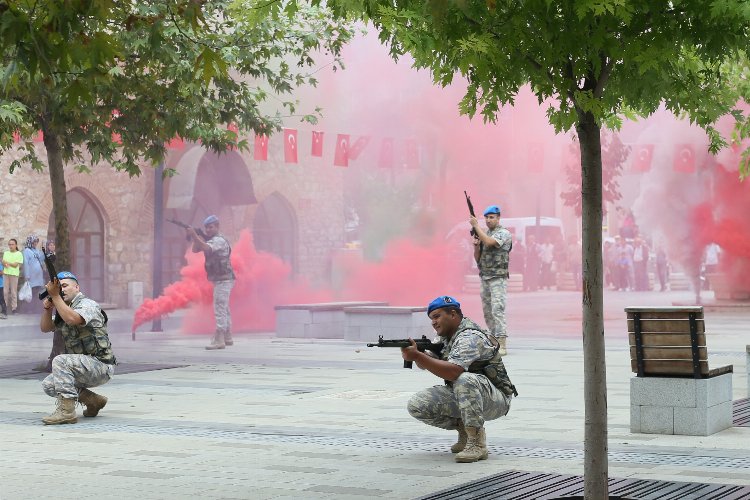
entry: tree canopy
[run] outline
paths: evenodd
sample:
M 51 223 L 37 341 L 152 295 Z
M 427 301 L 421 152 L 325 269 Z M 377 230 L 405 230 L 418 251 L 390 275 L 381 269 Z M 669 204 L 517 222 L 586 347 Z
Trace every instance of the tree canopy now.
M 325 63 L 337 66 L 340 49 L 352 34 L 346 23 L 333 20 L 323 7 L 299 6 L 286 10 L 267 6 L 268 2 L 211 0 L 149 0 L 136 2 L 40 0 L 0 2 L 0 151 L 15 148 L 14 136 L 29 140 L 40 130 L 57 139 L 64 163 L 74 161 L 84 170 L 87 164 L 106 162 L 135 176 L 144 162 L 158 163 L 165 154 L 165 143 L 176 136 L 201 143 L 217 152 L 238 144 L 237 135 L 226 127 L 230 123 L 241 131 L 269 132 L 280 127 L 282 116 L 297 114 L 297 104 L 290 95 L 299 85 L 315 83 L 314 72 L 319 56 L 327 59 Z M 43 168 L 30 142 L 26 142 L 25 155 L 11 164 L 11 171 L 25 163 L 39 169 Z M 300 118 L 314 119 L 314 113 Z
M 494 121 L 504 104 L 512 104 L 521 86 L 529 85 L 541 104 L 546 106 L 549 120 L 558 132 L 575 128 L 581 151 L 583 250 L 583 335 L 585 410 L 585 498 L 607 498 L 607 422 L 604 347 L 602 261 L 602 127 L 617 127 L 624 117 L 648 116 L 661 105 L 707 130 L 713 152 L 726 143 L 713 126 L 719 117 L 732 113 L 742 125 L 742 115 L 737 105 L 747 91 L 738 75 L 747 75 L 742 69 L 750 26 L 750 7 L 745 0 L 429 0 L 331 0 L 327 3 L 340 16 L 352 16 L 373 23 L 394 59 L 409 53 L 416 67 L 430 70 L 436 84 L 446 86 L 459 76 L 467 83 L 467 90 L 459 105 L 461 112 L 473 116 L 478 113 L 487 121 Z

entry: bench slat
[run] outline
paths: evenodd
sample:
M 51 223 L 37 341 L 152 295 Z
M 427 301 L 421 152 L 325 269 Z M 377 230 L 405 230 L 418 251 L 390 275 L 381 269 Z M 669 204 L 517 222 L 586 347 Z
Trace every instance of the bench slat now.
M 693 368 L 691 360 L 644 360 L 644 375 L 647 376 L 659 375 L 672 376 L 676 375 L 693 376 Z M 705 377 L 709 374 L 708 364 L 706 360 L 700 362 L 701 375 Z M 637 373 L 637 365 L 635 359 L 631 359 L 631 370 Z
M 650 333 L 690 333 L 690 323 L 687 319 L 683 320 L 658 320 L 653 319 L 649 320 L 641 320 L 641 332 L 645 334 Z M 697 334 L 705 333 L 705 326 L 703 320 L 696 320 Z M 634 332 L 634 321 L 628 318 L 627 322 L 628 332 L 630 333 Z
M 687 333 L 673 333 L 669 334 L 665 333 L 646 333 L 642 335 L 642 343 L 644 347 L 669 346 L 690 346 L 690 335 Z M 706 346 L 706 334 L 699 334 L 697 337 L 698 346 L 702 347 Z M 635 334 L 631 332 L 629 335 L 629 345 L 634 346 L 636 345 L 635 338 Z
M 672 311 L 668 310 L 666 311 L 644 311 L 640 312 L 641 319 L 681 319 L 688 320 L 688 313 L 684 311 Z M 627 319 L 632 320 L 634 316 L 634 312 L 627 312 Z M 703 319 L 703 313 L 696 313 L 696 319 L 701 320 Z
M 689 347 L 644 347 L 643 352 L 643 360 L 690 360 L 692 363 L 692 349 Z M 707 361 L 707 349 L 701 346 L 698 350 L 700 361 Z M 631 359 L 636 360 L 636 347 L 631 345 L 630 350 Z

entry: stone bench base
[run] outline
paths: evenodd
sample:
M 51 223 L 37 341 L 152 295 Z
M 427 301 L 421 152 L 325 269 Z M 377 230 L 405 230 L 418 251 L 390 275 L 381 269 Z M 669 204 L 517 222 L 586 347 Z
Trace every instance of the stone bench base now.
M 361 302 L 338 302 L 307 304 L 292 304 L 275 306 L 276 320 L 276 336 L 286 338 L 310 338 L 333 339 L 343 339 L 346 325 L 344 309 L 351 306 L 357 306 L 372 305 L 385 306 L 388 302 L 359 301 Z
M 732 372 L 719 376 L 703 379 L 659 377 L 632 377 L 630 383 L 630 396 L 631 406 L 630 429 L 632 433 L 648 433 L 707 436 L 728 428 L 732 427 Z
M 369 306 L 365 307 L 348 307 L 344 309 L 346 321 L 345 340 L 369 342 L 376 342 L 381 334 L 386 339 L 421 338 L 423 334 L 429 336 L 434 334 L 426 307 L 400 307 L 396 306 L 384 307 Z

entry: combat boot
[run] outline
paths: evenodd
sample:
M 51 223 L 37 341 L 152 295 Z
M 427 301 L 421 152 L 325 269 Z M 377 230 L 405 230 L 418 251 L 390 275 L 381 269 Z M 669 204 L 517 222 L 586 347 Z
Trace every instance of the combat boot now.
M 459 420 L 457 429 L 458 433 L 458 440 L 455 444 L 451 446 L 451 452 L 455 454 L 461 452 L 465 448 L 467 441 L 467 434 L 462 420 Z
M 52 425 L 73 423 L 77 423 L 77 417 L 75 409 L 76 398 L 64 398 L 60 395 L 58 395 L 56 405 L 57 403 L 56 410 L 50 415 L 42 418 L 45 425 Z
M 99 411 L 106 406 L 108 400 L 106 397 L 93 392 L 86 388 L 82 388 L 79 392 L 79 402 L 87 407 L 83 412 L 84 417 L 93 417 L 97 416 Z
M 224 337 L 222 332 L 216 332 L 210 344 L 204 348 L 207 350 L 212 350 L 225 349 L 226 343 L 225 345 Z
M 498 339 L 499 348 L 498 352 L 501 357 L 503 357 L 507 355 L 507 351 L 506 344 L 507 337 L 498 337 L 497 341 Z
M 486 436 L 483 428 L 471 427 L 466 427 L 467 441 L 465 448 L 455 456 L 455 461 L 461 463 L 469 463 L 483 460 L 488 458 L 488 451 L 486 447 Z
M 230 331 L 226 331 L 223 335 L 225 345 L 227 346 L 231 346 L 234 344 L 232 336 Z

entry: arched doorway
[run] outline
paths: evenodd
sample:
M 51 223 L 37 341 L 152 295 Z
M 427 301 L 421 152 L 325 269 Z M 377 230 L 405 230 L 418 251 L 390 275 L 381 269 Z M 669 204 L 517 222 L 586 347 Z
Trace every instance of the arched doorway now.
M 73 189 L 67 193 L 67 204 L 70 240 L 71 269 L 78 278 L 83 293 L 94 300 L 105 301 L 105 282 L 104 219 L 100 209 L 90 194 L 80 189 Z M 54 213 L 50 215 L 48 233 L 52 239 L 55 234 Z
M 294 275 L 298 272 L 297 241 L 298 233 L 296 216 L 286 198 L 278 193 L 273 193 L 262 202 L 256 212 L 253 224 L 253 237 L 256 250 L 272 253 L 278 256 L 285 262 L 289 264 Z

